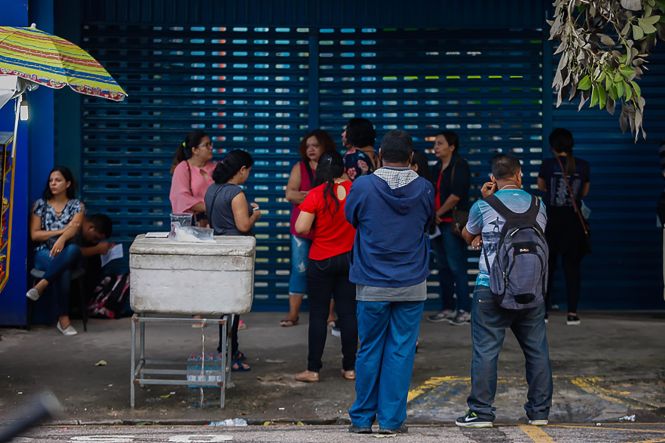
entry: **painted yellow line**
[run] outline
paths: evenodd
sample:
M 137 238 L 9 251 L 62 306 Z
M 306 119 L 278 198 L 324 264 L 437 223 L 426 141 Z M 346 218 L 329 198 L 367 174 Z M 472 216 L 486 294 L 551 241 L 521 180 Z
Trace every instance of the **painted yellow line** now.
M 469 382 L 471 377 L 449 376 L 440 376 L 438 377 L 433 377 L 427 380 L 422 384 L 410 390 L 407 398 L 407 402 L 409 402 L 423 394 L 436 388 L 447 382 Z
M 599 377 L 591 376 L 589 377 L 574 377 L 571 379 L 571 383 L 588 393 L 595 395 L 609 402 L 630 406 L 639 405 L 653 408 L 657 408 L 657 406 L 642 401 L 629 398 L 631 392 L 625 391 L 621 391 L 599 385 L 604 381 Z
M 655 430 L 642 429 L 626 428 L 622 427 L 602 426 L 596 426 L 574 425 L 561 425 L 551 424 L 551 426 L 555 426 L 556 428 L 573 429 L 588 429 L 612 431 L 623 431 L 639 433 L 665 434 L 665 430 L 661 430 L 653 429 Z M 659 424 L 657 423 L 651 423 L 654 424 Z
M 528 425 L 518 425 L 519 429 L 531 439 L 535 443 L 551 443 L 556 442 L 541 428 L 536 426 Z

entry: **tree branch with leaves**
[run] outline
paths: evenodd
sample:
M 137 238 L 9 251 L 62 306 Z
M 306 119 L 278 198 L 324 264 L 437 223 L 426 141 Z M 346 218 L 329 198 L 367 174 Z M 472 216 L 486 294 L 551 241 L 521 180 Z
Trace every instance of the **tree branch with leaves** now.
M 560 106 L 565 94 L 570 102 L 579 96 L 579 111 L 588 101 L 590 109 L 597 106 L 613 115 L 617 104 L 622 105 L 619 120 L 622 131 L 631 130 L 637 142 L 640 135 L 646 139 L 643 119 L 646 102 L 638 83 L 647 68 L 647 57 L 659 39 L 665 41 L 665 0 L 556 0 L 552 3 L 555 9 L 553 20 L 548 21 L 550 28 L 550 40 L 559 41 L 554 54 L 560 56 L 553 82 L 553 89 L 557 96 L 556 107 Z

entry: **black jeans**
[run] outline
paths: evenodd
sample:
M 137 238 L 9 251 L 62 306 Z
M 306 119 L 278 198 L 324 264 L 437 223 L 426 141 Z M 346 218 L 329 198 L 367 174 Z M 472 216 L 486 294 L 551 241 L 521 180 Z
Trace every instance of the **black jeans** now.
M 561 208 L 553 207 L 548 207 L 548 221 L 546 231 L 546 236 L 549 249 L 549 264 L 548 287 L 546 298 L 547 309 L 551 309 L 551 295 L 558 258 L 561 255 L 565 279 L 567 298 L 567 311 L 576 314 L 581 290 L 581 264 L 584 254 L 585 235 L 578 217 L 572 208 L 566 207 Z
M 355 285 L 350 282 L 348 278 L 350 263 L 350 252 L 322 260 L 310 260 L 307 272 L 307 284 L 310 307 L 310 313 L 308 337 L 308 371 L 319 372 L 322 366 L 322 358 L 327 336 L 327 321 L 331 297 L 334 298 L 337 317 L 336 325 L 340 328 L 343 358 L 342 365 L 344 370 L 353 370 L 355 366 L 358 338 L 358 331 L 356 313 L 356 296 Z

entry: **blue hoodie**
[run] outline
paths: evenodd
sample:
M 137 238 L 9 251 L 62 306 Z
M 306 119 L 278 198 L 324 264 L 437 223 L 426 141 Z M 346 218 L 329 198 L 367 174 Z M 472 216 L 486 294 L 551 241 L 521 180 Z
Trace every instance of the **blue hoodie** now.
M 356 284 L 378 287 L 397 288 L 412 286 L 423 282 L 429 274 L 429 238 L 427 232 L 434 213 L 434 192 L 433 185 L 407 168 L 391 168 L 385 167 L 377 170 L 374 174 L 360 177 L 354 181 L 345 205 L 346 219 L 357 229 L 353 251 L 353 259 L 349 275 L 350 281 Z

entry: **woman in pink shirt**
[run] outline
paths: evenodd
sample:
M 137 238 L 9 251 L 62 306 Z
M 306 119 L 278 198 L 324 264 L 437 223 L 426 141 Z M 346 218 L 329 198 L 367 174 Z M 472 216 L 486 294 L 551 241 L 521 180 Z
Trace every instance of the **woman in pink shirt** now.
M 199 224 L 206 224 L 204 197 L 208 188 L 213 182 L 212 173 L 217 163 L 212 161 L 213 149 L 211 138 L 202 131 L 196 130 L 188 134 L 177 150 L 171 170 L 173 176 L 169 196 L 173 213 L 192 213 Z

